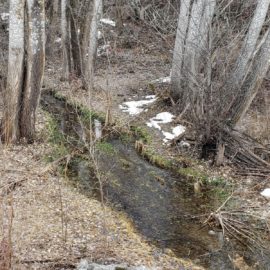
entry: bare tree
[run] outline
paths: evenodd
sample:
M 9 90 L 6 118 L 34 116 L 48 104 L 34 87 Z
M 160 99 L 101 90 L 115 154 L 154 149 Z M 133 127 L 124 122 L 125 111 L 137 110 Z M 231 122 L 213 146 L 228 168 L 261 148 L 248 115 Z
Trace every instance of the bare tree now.
M 258 92 L 260 86 L 261 86 L 262 82 L 265 77 L 270 65 L 270 31 L 268 31 L 268 35 L 253 63 L 252 68 L 252 72 L 249 73 L 242 86 L 241 89 L 230 108 L 228 115 L 228 119 L 230 126 L 235 127 L 243 117 L 249 108 L 253 100 Z
M 25 20 L 24 15 L 24 11 L 25 1 L 21 0 L 10 0 L 9 33 L 9 54 L 8 69 L 7 84 L 6 89 L 3 94 L 4 101 L 5 107 L 4 106 L 3 127 L 3 132 L 4 138 L 6 142 L 16 141 L 19 136 L 19 122 L 20 98 L 22 90 L 22 85 L 24 73 L 24 22 Z
M 71 46 L 71 50 L 73 62 L 73 66 L 74 72 L 79 78 L 81 76 L 83 72 L 82 61 L 81 50 L 79 37 L 79 33 L 77 33 L 81 30 L 78 27 L 77 22 L 74 15 L 72 6 L 69 7 L 70 17 L 70 30 Z
M 198 99 L 199 96 L 196 87 L 200 83 L 201 71 L 206 61 L 204 55 L 207 54 L 208 48 L 208 39 L 209 27 L 211 24 L 216 4 L 215 0 L 210 1 L 202 0 L 195 1 L 191 4 L 191 0 L 183 0 L 181 3 L 174 52 L 172 70 L 172 96 L 176 99 L 181 99 L 181 104 L 183 108 L 188 104 L 189 100 Z
M 172 94 L 175 99 L 178 99 L 180 96 L 180 92 L 182 79 L 182 65 L 184 57 L 185 49 L 186 32 L 187 32 L 189 21 L 189 13 L 191 2 L 191 0 L 182 0 L 181 3 L 177 30 L 174 49 L 172 68 L 171 80 L 172 84 Z
M 40 94 L 40 89 L 42 82 L 44 68 L 45 46 L 45 24 L 44 1 L 36 0 L 29 0 L 25 1 L 19 0 L 10 0 L 9 43 L 9 52 L 8 69 L 7 86 L 4 92 L 4 102 L 3 133 L 3 137 L 7 143 L 16 141 L 24 136 L 28 141 L 32 141 L 34 133 L 35 120 L 35 116 Z M 25 8 L 27 8 L 27 20 L 25 17 Z M 27 32 L 27 37 L 24 36 Z
M 52 56 L 53 50 L 53 46 L 55 41 L 56 35 L 59 25 L 58 23 L 59 19 L 59 13 L 58 15 L 59 7 L 59 0 L 53 0 L 50 4 L 50 14 L 51 15 L 47 16 L 49 20 L 49 24 L 48 31 L 49 35 L 47 35 L 46 46 L 46 55 L 48 56 Z
M 248 72 L 249 67 L 257 44 L 258 44 L 258 40 L 268 11 L 269 3 L 270 5 L 270 0 L 259 0 L 253 17 L 247 33 L 237 60 L 231 74 L 230 74 L 228 82 L 228 87 L 235 89 L 239 89 L 244 79 Z
M 20 136 L 31 140 L 34 136 L 35 127 L 36 111 L 39 102 L 40 90 L 42 85 L 45 62 L 45 22 L 44 1 L 36 0 L 27 0 L 27 15 L 28 13 L 27 27 L 28 31 L 27 46 L 26 51 L 27 49 L 26 73 L 23 92 L 21 112 L 20 123 Z
M 96 56 L 98 37 L 98 25 L 102 14 L 103 6 L 102 0 L 95 0 L 94 3 L 93 11 L 90 30 L 89 37 L 88 58 L 86 63 L 85 72 L 85 76 L 84 81 L 85 79 L 85 85 L 88 90 L 93 89 L 94 83 L 94 65 Z
M 62 52 L 62 79 L 67 80 L 69 79 L 69 77 L 71 69 L 70 46 L 70 17 L 68 13 L 69 0 L 61 0 L 61 32 Z

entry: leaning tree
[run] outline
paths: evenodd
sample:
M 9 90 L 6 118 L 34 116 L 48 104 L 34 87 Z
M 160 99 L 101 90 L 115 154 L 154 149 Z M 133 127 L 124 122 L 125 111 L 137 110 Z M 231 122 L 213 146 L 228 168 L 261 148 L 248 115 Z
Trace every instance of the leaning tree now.
M 29 142 L 33 140 L 35 128 L 36 110 L 38 105 L 43 76 L 45 59 L 45 25 L 44 4 L 44 0 L 10 0 L 10 7 L 9 30 L 9 44 L 8 67 L 7 83 L 3 94 L 4 106 L 4 113 L 2 123 L 2 135 L 6 143 L 15 142 L 22 138 L 26 138 Z

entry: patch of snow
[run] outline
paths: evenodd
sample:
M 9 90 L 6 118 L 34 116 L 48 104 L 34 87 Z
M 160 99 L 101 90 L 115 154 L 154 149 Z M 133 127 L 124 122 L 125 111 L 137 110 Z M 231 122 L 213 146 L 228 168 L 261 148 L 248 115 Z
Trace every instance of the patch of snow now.
M 56 38 L 54 42 L 57 43 L 61 43 L 61 38 L 59 37 L 57 38 Z
M 145 99 L 152 99 L 156 97 L 155 95 L 149 95 L 145 96 Z
M 102 18 L 100 21 L 101 23 L 109 25 L 115 27 L 116 25 L 116 24 L 113 20 L 106 18 Z
M 147 126 L 149 127 L 153 127 L 159 130 L 161 130 L 160 124 L 164 124 L 172 122 L 175 116 L 168 112 L 163 112 L 156 115 L 156 116 L 150 119 L 150 122 L 147 122 Z
M 96 139 L 98 139 L 102 137 L 102 125 L 100 121 L 96 119 L 94 119 L 95 135 Z
M 98 31 L 98 39 L 100 40 L 102 38 L 102 34 L 101 31 Z
M 165 137 L 163 140 L 165 143 L 169 141 L 170 140 L 174 140 L 172 139 L 176 138 L 185 132 L 186 129 L 187 128 L 181 125 L 179 125 L 177 126 L 172 129 L 172 133 L 163 131 L 162 132 Z
M 267 188 L 263 190 L 260 194 L 264 197 L 268 199 L 270 199 L 270 188 Z
M 167 76 L 169 77 L 163 77 L 152 81 L 151 83 L 170 83 L 171 81 L 171 76 Z
M 131 115 L 135 115 L 139 114 L 144 111 L 144 106 L 152 103 L 156 101 L 157 99 L 155 95 L 153 95 L 151 99 L 135 101 L 130 101 L 122 103 L 124 104 L 119 105 L 119 108 L 124 112 L 126 112 L 130 114 Z
M 0 17 L 1 15 L 1 20 L 4 21 L 9 19 L 9 13 L 1 13 Z

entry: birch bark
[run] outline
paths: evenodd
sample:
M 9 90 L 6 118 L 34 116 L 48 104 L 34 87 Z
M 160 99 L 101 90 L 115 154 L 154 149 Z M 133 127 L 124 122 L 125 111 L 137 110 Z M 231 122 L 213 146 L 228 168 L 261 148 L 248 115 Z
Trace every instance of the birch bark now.
M 94 65 L 96 56 L 98 37 L 98 26 L 100 19 L 102 15 L 103 5 L 102 0 L 95 0 L 94 2 L 93 13 L 91 22 L 89 38 L 88 57 L 86 65 L 85 74 L 85 78 L 86 88 L 89 90 L 93 89 L 94 85 Z
M 8 69 L 7 84 L 6 89 L 3 96 L 5 107 L 4 106 L 3 127 L 3 136 L 6 143 L 15 142 L 19 137 L 19 120 L 20 100 L 22 88 L 22 84 L 24 73 L 24 29 L 25 19 L 24 15 L 25 1 L 23 0 L 10 0 L 9 32 L 9 52 Z
M 25 79 L 23 92 L 22 99 L 22 105 L 20 119 L 20 125 L 21 137 L 25 137 L 28 141 L 32 141 L 34 137 L 35 129 L 36 110 L 39 102 L 40 92 L 42 84 L 45 62 L 45 16 L 44 1 L 40 0 L 27 0 L 27 12 L 28 16 L 27 29 L 28 34 L 27 41 L 26 75 Z

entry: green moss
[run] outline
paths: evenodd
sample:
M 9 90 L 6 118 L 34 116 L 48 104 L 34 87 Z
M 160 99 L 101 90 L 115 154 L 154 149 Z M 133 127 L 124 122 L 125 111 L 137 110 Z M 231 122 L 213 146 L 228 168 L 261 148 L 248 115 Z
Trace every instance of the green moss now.
M 89 123 L 89 122 L 95 120 L 93 119 L 97 119 L 103 123 L 105 121 L 105 117 L 104 115 L 100 113 L 100 114 L 97 113 L 92 111 L 85 107 L 80 105 L 81 106 L 77 106 L 77 107 L 79 114 L 84 122 Z
M 155 153 L 152 149 L 144 149 L 142 153 L 143 156 L 147 159 L 153 164 L 161 168 L 167 169 L 171 169 L 173 168 L 173 164 L 172 161 L 166 158 L 165 157 Z
M 105 141 L 99 141 L 98 143 L 97 141 L 96 147 L 98 150 L 104 153 L 109 155 L 113 155 L 117 153 L 117 152 L 113 145 Z
M 197 169 L 198 168 L 191 167 L 187 167 L 185 168 L 181 168 L 177 170 L 177 174 L 178 172 L 179 174 L 192 179 L 197 180 L 202 180 L 203 182 L 206 181 L 207 177 L 207 175 L 203 172 Z
M 48 142 L 52 144 L 53 145 L 53 149 L 51 153 L 46 156 L 45 159 L 47 162 L 51 162 L 58 159 L 63 156 L 67 155 L 69 151 L 68 150 L 65 143 L 66 143 L 66 139 L 63 133 L 59 130 L 58 125 L 56 120 L 52 118 L 49 114 L 47 114 L 47 118 L 46 129 L 45 128 L 47 139 L 48 137 Z
M 120 134 L 120 138 L 123 143 L 127 144 L 132 143 L 133 140 L 132 135 L 125 132 L 124 132 Z
M 136 138 L 137 136 L 137 139 L 141 139 L 144 143 L 149 144 L 152 142 L 152 137 L 148 132 L 146 129 L 147 128 L 137 126 L 133 126 L 132 125 L 131 130 L 133 133 Z

